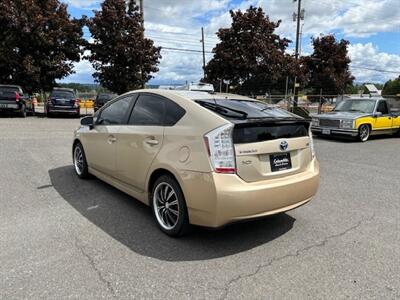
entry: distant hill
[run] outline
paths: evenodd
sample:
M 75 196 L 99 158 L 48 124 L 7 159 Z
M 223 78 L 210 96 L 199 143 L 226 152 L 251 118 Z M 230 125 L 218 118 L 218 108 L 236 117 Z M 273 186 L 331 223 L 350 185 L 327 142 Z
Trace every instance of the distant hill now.
M 79 92 L 87 93 L 94 92 L 100 92 L 105 91 L 107 90 L 98 84 L 91 84 L 71 83 L 58 83 L 57 85 L 60 87 L 66 88 L 70 88 L 78 91 Z

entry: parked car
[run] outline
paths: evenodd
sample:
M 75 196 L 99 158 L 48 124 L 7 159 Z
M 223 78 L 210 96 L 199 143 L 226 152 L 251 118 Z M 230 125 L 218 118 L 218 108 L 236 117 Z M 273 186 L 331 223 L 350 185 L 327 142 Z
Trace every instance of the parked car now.
M 47 102 L 45 111 L 47 116 L 51 116 L 55 114 L 65 114 L 74 115 L 78 117 L 80 116 L 80 101 L 77 97 L 73 89 L 65 88 L 54 88 L 51 93 L 49 98 Z
M 108 102 L 114 98 L 118 96 L 118 95 L 110 93 L 99 93 L 96 97 L 95 101 L 94 102 L 94 110 L 95 112 L 103 106 Z
M 93 116 L 82 118 L 80 128 L 76 130 L 72 148 L 74 169 L 80 178 L 86 178 L 92 174 L 152 207 L 155 220 L 162 231 L 169 235 L 177 236 L 186 232 L 190 224 L 212 227 L 219 227 L 232 222 L 262 217 L 291 210 L 310 201 L 317 191 L 319 180 L 319 164 L 315 156 L 309 122 L 288 112 L 245 97 L 229 94 L 220 95 L 203 92 L 156 90 L 140 90 L 122 95 L 109 102 Z
M 0 85 L 0 112 L 5 111 L 18 113 L 19 116 L 24 118 L 28 115 L 26 114 L 31 112 L 32 116 L 35 112 L 35 108 L 29 96 L 25 94 L 20 86 L 14 85 Z
M 343 100 L 337 104 L 333 111 L 326 113 L 312 116 L 312 132 L 317 135 L 334 136 L 347 136 L 356 138 L 362 142 L 366 142 L 371 135 L 388 134 L 400 134 L 400 116 L 399 112 L 391 111 L 389 104 L 384 98 L 351 98 Z

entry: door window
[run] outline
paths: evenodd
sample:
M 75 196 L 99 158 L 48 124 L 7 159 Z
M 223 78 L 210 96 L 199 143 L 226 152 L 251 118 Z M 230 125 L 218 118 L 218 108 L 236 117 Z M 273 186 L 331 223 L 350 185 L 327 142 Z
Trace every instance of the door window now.
M 102 110 L 97 120 L 97 124 L 102 125 L 117 125 L 126 124 L 127 117 L 131 103 L 132 97 L 128 96 L 118 100 L 112 103 Z
M 377 112 L 381 112 L 384 115 L 390 114 L 389 113 L 388 107 L 386 101 L 379 101 L 377 109 Z
M 178 122 L 186 112 L 178 105 L 172 101 L 163 97 L 158 96 L 149 94 L 142 94 L 138 99 L 135 105 L 132 113 L 128 123 L 131 125 L 154 126 L 172 126 Z

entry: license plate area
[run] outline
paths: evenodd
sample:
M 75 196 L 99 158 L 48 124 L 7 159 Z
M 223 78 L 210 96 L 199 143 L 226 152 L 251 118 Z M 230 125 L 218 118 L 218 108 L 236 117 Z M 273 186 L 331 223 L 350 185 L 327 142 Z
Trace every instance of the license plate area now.
M 270 154 L 270 161 L 271 171 L 274 172 L 280 171 L 287 170 L 292 168 L 291 156 L 289 152 L 284 153 Z
M 0 108 L 18 108 L 18 105 L 14 104 L 0 104 Z
M 322 134 L 328 135 L 332 132 L 331 131 L 330 129 L 322 129 Z

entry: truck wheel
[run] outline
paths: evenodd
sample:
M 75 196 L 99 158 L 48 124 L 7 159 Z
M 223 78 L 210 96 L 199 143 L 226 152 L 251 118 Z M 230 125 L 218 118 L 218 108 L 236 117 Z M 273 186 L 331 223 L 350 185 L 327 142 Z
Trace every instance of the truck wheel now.
M 370 135 L 370 129 L 369 125 L 364 124 L 359 127 L 359 133 L 358 137 L 361 142 L 365 142 L 369 139 Z
M 23 118 L 26 118 L 27 114 L 26 112 L 26 108 L 25 104 L 23 104 L 20 111 L 19 116 Z

